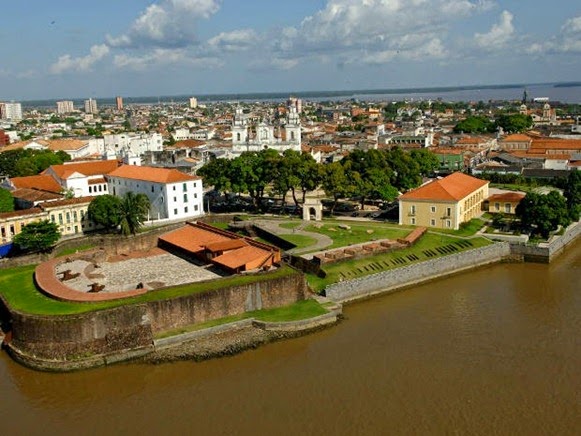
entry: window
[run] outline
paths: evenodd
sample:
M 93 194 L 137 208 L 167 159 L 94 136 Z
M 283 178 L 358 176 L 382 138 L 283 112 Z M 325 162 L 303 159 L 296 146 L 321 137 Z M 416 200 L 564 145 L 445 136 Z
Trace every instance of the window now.
M 188 213 L 188 209 L 187 205 L 184 209 L 184 213 L 187 214 Z
M 63 217 L 62 213 L 59 213 L 59 224 L 63 224 Z
M 173 199 L 174 202 L 177 202 L 177 197 L 174 196 Z
M 70 217 L 70 213 L 68 212 L 66 212 L 66 222 L 69 223 L 71 222 Z
M 184 203 L 187 203 L 188 201 L 188 196 L 187 194 L 183 194 L 183 199 Z
M 176 187 L 174 184 L 173 189 L 173 191 L 176 191 Z
M 446 226 L 447 228 L 451 228 L 451 220 L 446 220 Z
M 451 209 L 449 206 L 446 210 L 446 216 L 450 217 L 451 215 Z
M 511 213 L 511 204 L 509 203 L 505 203 L 505 213 Z
M 187 183 L 183 183 L 183 192 L 187 192 Z
M 73 220 L 75 223 L 78 219 L 78 216 L 76 211 L 74 211 L 73 214 Z
M 194 198 L 197 198 L 197 193 L 194 193 Z
M 416 219 L 412 217 L 411 220 L 411 224 L 414 225 L 416 224 Z
M 237 141 L 240 141 L 241 140 L 241 136 L 240 133 L 237 133 Z
M 15 235 L 15 229 L 14 225 L 10 225 L 10 233 L 12 236 Z
M 174 215 L 177 215 L 178 213 L 178 209 L 174 209 Z
M 98 188 L 99 192 L 102 192 L 102 185 L 99 185 Z
M 430 207 L 431 213 L 435 213 L 436 211 L 436 206 L 432 206 Z
M 92 188 L 93 187 L 89 186 L 89 193 L 92 193 Z
M 194 211 L 198 211 L 198 205 L 194 205 Z
M 433 226 L 437 225 L 436 224 L 436 220 L 435 219 L 431 219 L 430 221 L 430 225 Z
M 154 187 L 152 184 L 151 189 L 152 194 L 154 191 Z
M 51 222 L 55 223 L 56 222 L 55 215 L 53 214 L 51 214 Z
M 416 207 L 415 205 L 411 205 L 410 208 L 410 212 L 411 214 L 415 214 L 416 212 Z
M 499 203 L 495 203 L 495 211 L 499 211 L 500 209 L 500 205 Z

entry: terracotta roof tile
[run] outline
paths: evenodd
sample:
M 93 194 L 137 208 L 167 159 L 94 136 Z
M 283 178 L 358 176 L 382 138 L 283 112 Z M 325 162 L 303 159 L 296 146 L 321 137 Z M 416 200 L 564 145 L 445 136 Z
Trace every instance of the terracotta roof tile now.
M 23 188 L 35 189 L 49 192 L 60 193 L 62 190 L 62 188 L 52 176 L 48 175 L 34 175 L 36 176 L 16 177 L 10 178 L 10 181 L 14 187 L 18 189 Z
M 103 160 L 99 161 L 95 161 L 74 163 L 57 165 L 53 165 L 43 172 L 42 174 L 48 174 L 51 169 L 60 179 L 65 179 L 74 173 L 77 172 L 86 176 L 92 176 L 108 174 L 119 166 L 119 162 L 116 160 Z
M 527 194 L 516 192 L 508 192 L 504 193 L 491 195 L 488 199 L 490 201 L 500 201 L 517 202 L 523 199 L 526 195 Z
M 96 197 L 90 196 L 84 197 L 78 197 L 48 202 L 39 205 L 42 209 L 46 209 L 71 205 L 82 204 L 88 204 Z
M 43 213 L 42 209 L 38 207 L 34 207 L 34 208 L 27 209 L 7 212 L 0 213 L 0 220 L 3 219 L 18 217 L 22 216 L 23 217 L 31 215 L 41 214 Z
M 170 169 L 131 165 L 122 165 L 122 166 L 109 173 L 108 176 L 116 177 L 160 183 L 175 183 L 202 179 L 199 177 L 186 174 L 174 169 Z
M 230 251 L 214 258 L 212 261 L 217 264 L 222 265 L 230 269 L 236 269 L 246 265 L 252 262 L 252 263 L 256 262 L 261 263 L 267 260 L 272 254 L 271 252 L 265 252 L 265 251 L 253 246 L 245 246 L 245 247 Z
M 399 198 L 406 200 L 420 199 L 425 200 L 451 200 L 458 201 L 464 198 L 476 190 L 488 184 L 489 182 L 469 176 L 460 172 L 456 172 L 442 179 L 436 180 L 400 196 Z

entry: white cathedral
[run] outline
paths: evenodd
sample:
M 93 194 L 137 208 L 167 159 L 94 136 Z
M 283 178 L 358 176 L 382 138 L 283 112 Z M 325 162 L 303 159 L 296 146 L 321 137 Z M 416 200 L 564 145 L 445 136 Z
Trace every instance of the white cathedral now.
M 251 123 L 243 113 L 242 108 L 237 108 L 235 114 L 232 126 L 232 154 L 238 155 L 246 151 L 258 151 L 269 148 L 274 149 L 281 153 L 288 149 L 290 149 L 301 152 L 301 125 L 299 115 L 295 107 L 290 106 L 287 121 L 281 126 L 275 126 L 271 123 L 263 119 L 260 123 L 256 124 Z

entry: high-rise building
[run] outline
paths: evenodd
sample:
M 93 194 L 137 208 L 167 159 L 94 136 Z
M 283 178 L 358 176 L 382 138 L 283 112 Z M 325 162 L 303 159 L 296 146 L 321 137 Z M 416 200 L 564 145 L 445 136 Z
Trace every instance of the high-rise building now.
M 193 97 L 192 96 L 189 100 L 189 102 L 190 108 L 194 109 L 198 107 L 198 103 L 197 98 Z
M 85 113 L 95 114 L 98 113 L 97 106 L 97 101 L 90 98 L 89 100 L 85 100 L 84 103 L 84 107 Z
M 121 96 L 117 96 L 116 99 L 116 107 L 118 111 L 122 111 L 123 109 L 123 98 Z
M 59 114 L 63 114 L 70 113 L 74 111 L 74 105 L 73 101 L 57 101 L 56 103 L 57 109 L 57 113 Z
M 21 103 L 11 102 L 0 103 L 0 119 L 12 121 L 18 121 L 22 120 L 22 110 Z

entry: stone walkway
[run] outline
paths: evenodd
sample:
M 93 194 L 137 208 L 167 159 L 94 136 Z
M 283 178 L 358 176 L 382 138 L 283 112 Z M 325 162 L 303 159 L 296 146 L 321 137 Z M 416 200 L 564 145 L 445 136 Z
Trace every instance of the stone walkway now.
M 166 253 L 161 255 L 136 258 L 131 258 L 127 260 L 101 263 L 96 267 L 93 263 L 82 260 L 76 260 L 59 264 L 56 269 L 57 274 L 69 269 L 72 274 L 80 273 L 79 277 L 63 282 L 66 286 L 81 292 L 87 292 L 93 282 L 106 286 L 102 292 L 118 292 L 135 289 L 140 282 L 144 289 L 150 290 L 162 287 L 213 279 L 221 277 L 202 266 L 198 266 L 171 254 Z

